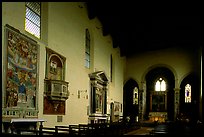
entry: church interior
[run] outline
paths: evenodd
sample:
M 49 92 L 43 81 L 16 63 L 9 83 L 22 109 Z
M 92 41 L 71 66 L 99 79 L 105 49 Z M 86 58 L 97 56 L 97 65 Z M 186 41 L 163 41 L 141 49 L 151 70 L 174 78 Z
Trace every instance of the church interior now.
M 2 134 L 39 135 L 158 135 L 191 135 L 203 133 L 202 104 L 202 58 L 204 39 L 203 18 L 199 16 L 154 16 L 139 12 L 140 8 L 130 3 L 90 2 L 29 2 L 2 2 L 2 108 Z

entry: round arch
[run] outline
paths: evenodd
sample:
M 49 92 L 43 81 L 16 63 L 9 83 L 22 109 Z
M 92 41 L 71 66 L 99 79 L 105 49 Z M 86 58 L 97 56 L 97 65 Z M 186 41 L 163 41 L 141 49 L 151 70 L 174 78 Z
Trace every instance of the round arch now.
M 136 84 L 137 82 L 139 87 L 139 81 L 137 79 L 130 77 L 128 78 L 124 81 L 124 85 L 127 83 L 129 83 L 127 82 L 131 80 L 136 82 Z
M 154 69 L 159 67 L 163 67 L 168 69 L 173 73 L 175 80 L 175 87 L 179 87 L 178 82 L 178 76 L 174 68 L 169 65 L 165 64 L 157 64 L 153 65 L 146 69 L 143 74 L 141 78 L 141 84 L 145 82 L 145 78 L 148 72 Z M 143 86 L 144 85 L 140 85 L 141 89 Z
M 199 116 L 199 95 L 200 97 L 199 92 L 200 91 L 199 89 L 200 85 L 199 78 L 196 74 L 192 72 L 193 73 L 190 73 L 183 78 L 180 85 L 180 113 L 182 113 L 187 117 L 191 120 L 189 121 L 196 122 L 198 120 Z M 187 103 L 185 103 L 185 86 L 188 84 L 192 85 L 191 86 L 191 102 Z
M 188 72 L 190 73 L 187 73 L 181 77 L 178 83 L 179 87 L 180 87 L 182 83 L 185 79 L 191 75 L 193 75 L 193 72 Z M 195 75 L 195 74 L 194 73 L 194 75 Z
M 136 121 L 136 116 L 138 116 L 139 112 L 139 104 L 134 104 L 133 101 L 133 96 L 135 87 L 137 87 L 138 88 L 138 92 L 139 94 L 139 86 L 136 80 L 132 78 L 129 78 L 125 83 L 123 89 L 123 116 L 124 118 L 129 117 L 130 117 L 130 122 L 133 123 Z
M 143 74 L 142 79 L 141 77 L 140 89 L 144 91 L 143 98 L 145 98 L 145 102 L 142 103 L 146 105 L 141 106 L 143 107 L 143 112 L 144 120 L 149 118 L 150 109 L 151 103 L 150 98 L 151 96 L 150 91 L 153 91 L 155 86 L 153 82 L 161 75 L 162 77 L 162 75 L 167 78 L 166 79 L 165 81 L 168 81 L 168 85 L 167 94 L 165 98 L 167 107 L 166 108 L 167 116 L 168 120 L 174 120 L 175 116 L 175 90 L 174 92 L 175 87 L 179 87 L 178 84 L 178 79 L 176 71 L 170 66 L 165 64 L 156 64 L 145 70 L 145 71 Z M 146 88 L 143 88 L 144 87 Z

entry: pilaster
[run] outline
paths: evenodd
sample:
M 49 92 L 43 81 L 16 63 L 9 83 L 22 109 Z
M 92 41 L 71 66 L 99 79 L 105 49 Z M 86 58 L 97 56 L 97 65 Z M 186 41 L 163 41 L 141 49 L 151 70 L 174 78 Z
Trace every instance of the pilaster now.
M 174 88 L 175 93 L 174 96 L 175 100 L 174 98 L 174 119 L 175 121 L 178 114 L 179 114 L 180 100 L 179 101 L 180 95 L 180 88 Z

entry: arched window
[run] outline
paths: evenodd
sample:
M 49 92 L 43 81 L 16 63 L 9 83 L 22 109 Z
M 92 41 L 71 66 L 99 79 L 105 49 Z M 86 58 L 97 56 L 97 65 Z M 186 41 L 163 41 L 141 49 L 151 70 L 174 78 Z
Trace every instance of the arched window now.
M 163 78 L 158 78 L 160 79 L 156 81 L 155 87 L 155 91 L 166 91 L 166 84 L 165 80 L 161 79 Z
M 190 84 L 186 84 L 185 89 L 185 103 L 191 103 L 191 85 Z

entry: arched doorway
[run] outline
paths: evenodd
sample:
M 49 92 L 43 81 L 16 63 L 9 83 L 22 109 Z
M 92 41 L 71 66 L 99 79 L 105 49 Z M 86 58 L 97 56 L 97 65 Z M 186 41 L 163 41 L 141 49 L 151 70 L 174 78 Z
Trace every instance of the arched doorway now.
M 194 75 L 196 74 L 191 73 L 182 80 L 180 87 L 180 113 L 181 113 L 185 116 L 191 120 L 189 121 L 194 121 L 198 120 L 199 116 L 199 90 L 200 84 L 198 76 Z
M 162 120 L 168 120 L 173 121 L 174 119 L 174 96 L 175 80 L 174 73 L 173 75 L 172 71 L 165 67 L 158 67 L 153 69 L 148 72 L 145 78 L 146 82 L 146 112 L 144 115 L 144 120 L 150 120 L 151 115 L 150 114 L 150 113 L 153 114 L 156 119 L 153 119 L 156 121 L 160 119 L 158 118 L 162 118 Z M 156 91 L 155 87 L 158 80 L 161 80 L 162 83 L 162 78 L 166 84 L 166 87 L 165 91 Z M 157 106 L 154 105 L 156 104 Z M 158 105 L 159 104 L 160 104 L 162 105 Z M 162 116 L 165 115 L 164 117 Z M 154 110 L 153 108 L 154 106 Z
M 123 114 L 124 118 L 129 117 L 130 117 L 130 122 L 132 123 L 136 122 L 139 114 L 139 87 L 137 82 L 133 79 L 129 79 L 125 84 L 123 90 Z M 137 102 L 136 100 L 137 98 Z

